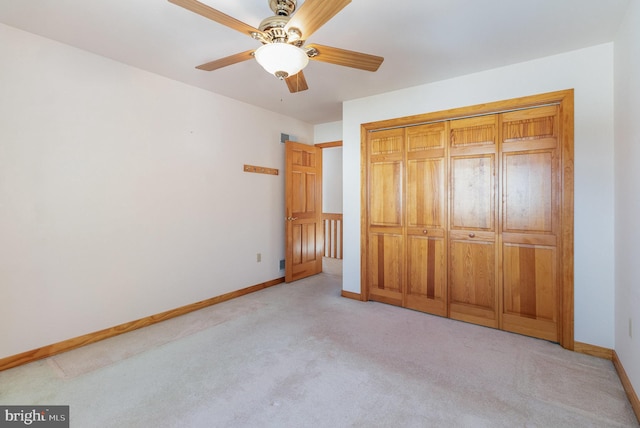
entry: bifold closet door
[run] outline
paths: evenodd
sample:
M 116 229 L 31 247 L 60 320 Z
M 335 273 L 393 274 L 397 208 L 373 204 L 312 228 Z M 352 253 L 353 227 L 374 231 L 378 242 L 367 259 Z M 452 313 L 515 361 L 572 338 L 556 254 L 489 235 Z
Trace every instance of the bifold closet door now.
M 404 215 L 404 128 L 371 133 L 367 139 L 368 149 L 368 196 L 368 214 L 367 237 L 368 241 L 367 264 L 367 279 L 369 299 L 401 306 L 403 302 L 405 268 Z
M 450 158 L 450 204 L 449 227 L 449 317 L 495 328 L 499 326 L 498 308 L 497 239 L 496 193 L 497 187 L 497 115 L 485 116 L 451 121 L 449 142 Z
M 574 199 L 573 182 L 573 90 L 568 90 L 441 112 L 371 123 L 362 125 L 363 211 L 361 240 L 363 247 L 362 291 L 364 298 L 556 342 L 569 349 L 574 348 L 573 327 L 573 244 Z
M 446 160 L 447 146 L 446 131 L 449 125 L 445 122 L 406 128 L 406 209 L 407 273 L 405 303 L 405 307 L 443 316 L 447 316 L 447 251 L 446 238 L 447 164 Z
M 502 191 L 503 197 L 502 216 L 503 300 L 502 329 L 554 341 L 559 340 L 559 264 L 560 222 L 559 203 L 560 183 L 558 136 L 558 106 L 547 106 L 502 114 Z

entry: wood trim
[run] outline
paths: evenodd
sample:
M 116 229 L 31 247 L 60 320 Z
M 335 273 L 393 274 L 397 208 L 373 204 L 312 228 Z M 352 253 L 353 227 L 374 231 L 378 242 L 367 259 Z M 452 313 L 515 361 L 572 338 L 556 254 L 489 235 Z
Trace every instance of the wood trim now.
M 562 188 L 561 213 L 562 234 L 559 242 L 562 262 L 560 299 L 561 310 L 559 338 L 561 346 L 572 351 L 575 347 L 574 336 L 574 91 L 572 89 L 561 92 L 562 96 L 558 100 L 560 104 L 560 115 L 562 150 L 561 156 L 562 160 L 561 184 Z
M 358 293 L 351 292 L 343 290 L 341 292 L 341 296 L 347 298 L 355 300 L 362 301 L 362 295 Z
M 369 300 L 368 278 L 367 272 L 368 236 L 368 185 L 368 170 L 367 166 L 368 160 L 368 139 L 367 132 L 374 128 L 368 128 L 362 123 L 360 131 L 361 138 L 360 147 L 360 176 L 361 197 L 360 230 L 361 234 L 360 239 L 361 246 L 360 251 L 360 272 L 361 292 L 362 300 L 365 301 Z
M 339 141 L 334 141 L 330 142 L 320 143 L 315 144 L 315 146 L 321 148 L 321 149 L 335 147 L 342 147 L 343 145 L 343 141 L 341 140 Z
M 574 344 L 574 351 L 580 353 L 589 355 L 600 358 L 606 359 L 612 361 L 618 375 L 629 400 L 638 421 L 640 422 L 640 401 L 615 350 L 575 341 Z
M 464 118 L 474 116 L 486 115 L 518 109 L 522 109 L 563 102 L 568 98 L 573 99 L 573 89 L 568 89 L 554 92 L 522 97 L 500 101 L 452 109 L 386 120 L 362 124 L 360 128 L 365 131 L 380 130 L 390 128 L 412 126 L 419 124 Z
M 640 423 L 640 401 L 632 385 L 630 380 L 627 375 L 617 354 L 614 349 L 612 352 L 612 360 L 622 384 L 625 391 L 630 402 L 637 419 Z
M 611 349 L 585 343 L 579 342 L 574 342 L 574 351 L 579 353 L 586 354 L 592 356 L 609 360 L 613 360 L 613 355 L 614 351 Z
M 98 331 L 18 354 L 0 359 L 0 371 L 4 370 L 45 358 L 125 333 L 182 315 L 210 306 L 261 290 L 285 282 L 283 277 L 265 282 L 181 307 Z

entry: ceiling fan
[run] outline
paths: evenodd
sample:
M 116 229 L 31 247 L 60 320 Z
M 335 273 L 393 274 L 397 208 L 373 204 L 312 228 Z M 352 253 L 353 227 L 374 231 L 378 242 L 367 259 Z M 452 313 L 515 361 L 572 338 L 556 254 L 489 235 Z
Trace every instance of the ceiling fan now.
M 295 13 L 298 0 L 267 0 L 271 9 L 275 15 L 264 19 L 257 29 L 196 0 L 168 0 L 170 2 L 249 36 L 262 43 L 261 47 L 232 55 L 197 66 L 199 70 L 212 71 L 230 65 L 255 58 L 265 70 L 286 82 L 290 92 L 294 93 L 306 90 L 308 86 L 302 70 L 307 64 L 309 59 L 373 72 L 379 68 L 384 59 L 378 56 L 317 44 L 305 45 L 305 40 L 352 1 L 350 0 L 306 0 Z

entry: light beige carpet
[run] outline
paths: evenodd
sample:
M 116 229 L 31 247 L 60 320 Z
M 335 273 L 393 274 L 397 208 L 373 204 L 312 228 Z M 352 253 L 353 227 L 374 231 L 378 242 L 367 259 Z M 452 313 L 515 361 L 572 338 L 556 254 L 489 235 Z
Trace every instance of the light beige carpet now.
M 69 404 L 72 427 L 632 427 L 639 426 L 611 362 L 564 350 L 556 344 L 371 302 L 363 303 L 340 297 L 340 276 L 324 274 L 290 284 L 283 284 L 142 330 L 108 340 L 38 362 L 0 372 L 0 404 Z

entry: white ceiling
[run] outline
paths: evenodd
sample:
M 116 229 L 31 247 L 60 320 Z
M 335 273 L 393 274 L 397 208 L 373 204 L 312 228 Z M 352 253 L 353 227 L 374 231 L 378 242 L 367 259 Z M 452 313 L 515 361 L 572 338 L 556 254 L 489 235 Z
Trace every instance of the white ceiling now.
M 386 59 L 376 73 L 312 61 L 304 72 L 310 88 L 306 91 L 290 95 L 285 84 L 267 73 L 253 60 L 210 72 L 195 70 L 196 65 L 260 46 L 258 42 L 238 32 L 163 0 L 0 0 L 0 22 L 74 46 L 148 71 L 314 124 L 341 120 L 343 101 L 436 81 L 612 41 L 630 0 L 355 0 L 309 38 L 308 43 L 317 43 L 382 56 Z M 264 17 L 272 15 L 267 0 L 201 0 L 207 4 L 256 28 Z

